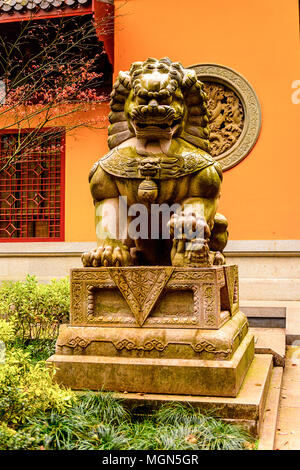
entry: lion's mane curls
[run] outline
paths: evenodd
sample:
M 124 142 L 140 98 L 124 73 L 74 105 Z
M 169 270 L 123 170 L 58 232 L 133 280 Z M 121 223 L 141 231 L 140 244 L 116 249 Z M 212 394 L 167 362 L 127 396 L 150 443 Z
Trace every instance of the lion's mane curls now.
M 108 144 L 111 149 L 117 146 L 126 140 L 135 136 L 134 132 L 129 128 L 124 109 L 126 101 L 132 89 L 134 94 L 142 98 L 155 99 L 159 97 L 164 98 L 173 95 L 178 87 L 182 90 L 187 110 L 187 119 L 179 137 L 206 151 L 209 151 L 209 112 L 207 108 L 207 98 L 203 84 L 197 77 L 195 71 L 186 69 L 178 62 L 172 62 L 168 57 L 158 60 L 153 58 L 149 58 L 143 62 L 136 62 L 132 64 L 129 72 L 120 72 L 116 81 L 113 87 L 110 104 L 111 110 L 109 117 L 110 124 L 108 132 Z M 142 86 L 141 76 L 154 70 L 170 76 L 166 87 L 156 92 L 150 92 Z

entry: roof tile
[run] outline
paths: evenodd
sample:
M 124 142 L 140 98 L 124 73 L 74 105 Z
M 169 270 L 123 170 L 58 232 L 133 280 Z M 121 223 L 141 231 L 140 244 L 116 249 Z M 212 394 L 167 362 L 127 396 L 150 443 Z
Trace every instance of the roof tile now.
M 77 8 L 88 3 L 91 0 L 0 0 L 0 15 L 5 13 L 12 14 L 15 12 L 24 13 L 41 10 L 48 11 L 52 9 L 68 7 Z

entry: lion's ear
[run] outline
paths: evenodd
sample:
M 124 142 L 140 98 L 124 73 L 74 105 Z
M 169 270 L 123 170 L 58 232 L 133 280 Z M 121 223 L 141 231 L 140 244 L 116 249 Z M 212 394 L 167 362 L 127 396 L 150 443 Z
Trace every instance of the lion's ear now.
M 186 69 L 183 79 L 183 85 L 185 100 L 187 107 L 187 115 L 184 127 L 182 130 L 180 137 L 194 145 L 208 152 L 210 148 L 209 139 L 209 117 L 206 103 L 207 99 L 202 82 L 198 79 L 195 71 Z
M 126 89 L 130 90 L 131 88 L 131 77 L 129 73 L 127 72 L 120 71 L 118 77 L 119 81 Z
M 184 88 L 189 88 L 193 86 L 197 81 L 197 76 L 195 71 L 193 70 L 185 70 L 185 75 L 184 75 L 182 84 Z
M 132 76 L 135 72 L 140 73 L 142 72 L 143 62 L 139 61 L 132 63 L 129 72 L 129 74 Z
M 126 101 L 130 93 L 131 87 L 131 78 L 128 72 L 119 72 L 118 77 L 113 87 L 113 90 L 111 94 L 111 100 L 110 102 L 111 112 L 109 116 L 110 125 L 108 129 L 108 144 L 110 149 L 111 149 L 119 145 L 126 140 L 134 136 L 134 133 L 129 130 L 128 123 L 125 114 L 124 109 Z

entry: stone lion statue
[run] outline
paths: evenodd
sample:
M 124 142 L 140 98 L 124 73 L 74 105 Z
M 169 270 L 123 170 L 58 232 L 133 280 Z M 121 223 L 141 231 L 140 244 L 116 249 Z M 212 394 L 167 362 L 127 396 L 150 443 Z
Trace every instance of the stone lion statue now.
M 226 218 L 217 212 L 223 169 L 209 154 L 209 117 L 206 103 L 207 99 L 203 86 L 193 70 L 184 69 L 182 65 L 167 58 L 160 59 L 148 58 L 145 62 L 134 62 L 128 72 L 120 72 L 111 94 L 111 107 L 108 143 L 111 150 L 93 166 L 89 176 L 90 187 L 95 207 L 98 248 L 82 255 L 83 266 L 173 265 L 178 266 L 208 266 L 225 263 L 222 252 L 227 242 L 228 235 Z

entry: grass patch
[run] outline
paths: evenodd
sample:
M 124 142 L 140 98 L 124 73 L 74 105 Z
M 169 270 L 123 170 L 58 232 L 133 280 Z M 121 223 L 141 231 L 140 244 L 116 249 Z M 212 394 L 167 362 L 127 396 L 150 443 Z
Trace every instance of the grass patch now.
M 26 420 L 26 424 L 18 429 L 14 430 L 0 426 L 0 446 L 1 450 L 10 449 L 21 449 L 70 450 L 215 450 L 240 450 L 249 448 L 249 444 L 253 442 L 252 438 L 241 428 L 199 413 L 191 407 L 176 404 L 164 405 L 151 415 L 137 421 L 120 400 L 114 397 L 112 393 L 98 392 L 87 392 L 76 395 L 73 405 L 62 412 L 54 411 L 40 412 Z
M 178 403 L 165 404 L 153 412 L 146 407 L 141 414 L 136 410 L 129 411 L 121 400 L 107 392 L 86 392 L 76 393 L 58 386 L 53 380 L 53 370 L 45 365 L 45 361 L 54 351 L 55 338 L 40 338 L 31 339 L 15 336 L 16 324 L 0 320 L 0 340 L 4 341 L 7 347 L 5 361 L 0 366 L 0 450 L 35 450 L 39 449 L 52 450 L 235 450 L 254 448 L 253 439 L 240 427 L 225 423 L 211 416 L 205 416 L 191 406 Z

